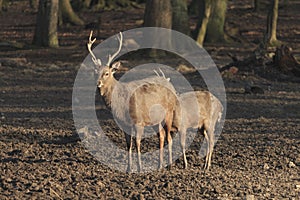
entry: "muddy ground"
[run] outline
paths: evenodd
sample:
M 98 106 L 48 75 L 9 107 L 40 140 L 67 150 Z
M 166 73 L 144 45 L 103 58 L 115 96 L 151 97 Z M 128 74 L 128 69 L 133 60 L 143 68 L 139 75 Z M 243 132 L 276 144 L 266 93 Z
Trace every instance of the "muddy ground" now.
M 197 136 L 187 152 L 189 166 L 187 170 L 182 169 L 182 158 L 175 162 L 171 171 L 166 170 L 140 174 L 127 174 L 111 169 L 95 159 L 85 148 L 75 129 L 72 116 L 72 89 L 76 74 L 80 64 L 88 54 L 85 45 L 89 31 L 81 27 L 68 26 L 59 30 L 61 48 L 57 49 L 37 48 L 29 45 L 32 39 L 36 14 L 29 9 L 26 1 L 12 1 L 7 12 L 0 14 L 0 41 L 15 41 L 24 45 L 23 49 L 4 45 L 0 46 L 0 185 L 0 199 L 245 199 L 300 199 L 300 93 L 299 80 L 285 76 L 285 80 L 278 81 L 277 77 L 258 73 L 254 70 L 240 70 L 237 74 L 224 77 L 227 97 L 227 111 L 225 125 L 221 136 L 216 145 L 210 171 L 204 172 L 202 168 L 204 161 L 198 157 L 199 144 L 203 139 L 201 135 Z M 231 61 L 226 55 L 228 51 L 240 57 L 250 55 L 257 45 L 257 39 L 261 39 L 265 21 L 265 15 L 251 12 L 251 1 L 230 1 L 228 13 L 228 26 L 240 28 L 241 43 L 207 45 L 207 49 L 219 67 Z M 105 12 L 101 13 L 103 22 L 99 37 L 103 39 L 122 30 L 139 27 L 143 14 L 143 9 L 128 9 L 130 10 Z M 300 48 L 300 30 L 299 11 L 300 5 L 298 1 L 290 1 L 291 5 L 280 10 L 279 19 L 278 38 L 286 42 L 296 50 Z M 125 150 L 125 139 L 101 101 L 96 99 L 98 119 L 115 142 Z M 265 94 L 244 94 L 244 85 L 250 81 L 264 90 Z M 99 13 L 84 12 L 80 15 L 87 21 L 96 20 Z M 199 88 L 199 77 L 192 73 L 186 75 L 192 84 Z M 146 152 L 151 148 L 156 148 L 155 141 L 150 145 L 146 139 L 142 144 L 142 151 Z M 132 59 L 128 64 L 143 62 L 139 59 Z M 191 18 L 191 27 L 195 24 L 195 19 Z

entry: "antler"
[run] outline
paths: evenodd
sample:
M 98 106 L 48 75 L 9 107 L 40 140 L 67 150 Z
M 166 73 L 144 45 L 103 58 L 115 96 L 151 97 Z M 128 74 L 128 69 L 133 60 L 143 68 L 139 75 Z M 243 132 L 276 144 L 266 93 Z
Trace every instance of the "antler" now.
M 122 45 L 123 40 L 123 36 L 121 32 L 120 33 L 120 38 L 119 36 L 117 37 L 119 42 L 119 47 L 116 53 L 112 56 L 109 54 L 107 65 L 108 66 L 110 66 L 111 63 L 114 58 L 120 53 Z
M 89 38 L 89 42 L 87 44 L 88 50 L 90 53 L 92 57 L 92 60 L 96 66 L 101 66 L 102 63 L 100 59 L 97 59 L 92 50 L 92 48 L 91 50 L 93 44 L 96 40 L 96 39 L 95 37 L 92 41 L 93 30 L 92 32 L 91 30 Z
M 170 81 L 170 78 L 166 78 L 166 77 L 163 71 L 159 68 L 160 73 L 161 71 L 162 77 L 168 81 Z M 155 70 L 153 70 L 155 74 L 159 77 L 161 77 L 161 75 Z

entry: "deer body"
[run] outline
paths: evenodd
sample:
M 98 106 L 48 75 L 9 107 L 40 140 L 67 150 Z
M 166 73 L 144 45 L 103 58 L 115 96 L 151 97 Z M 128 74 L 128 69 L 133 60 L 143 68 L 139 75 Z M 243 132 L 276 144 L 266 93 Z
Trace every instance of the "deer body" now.
M 194 128 L 203 129 L 204 137 L 207 143 L 206 156 L 205 164 L 204 168 L 208 170 L 211 165 L 211 158 L 213 150 L 214 144 L 214 136 L 215 126 L 218 120 L 219 121 L 223 111 L 223 107 L 219 100 L 213 95 L 209 92 L 205 91 L 197 91 L 193 92 L 182 93 L 179 97 L 180 106 L 175 113 L 173 125 L 177 128 L 180 133 L 180 140 L 183 154 L 184 158 L 184 164 L 187 169 L 187 163 L 185 151 L 186 132 L 188 128 Z
M 163 168 L 163 150 L 165 135 L 167 139 L 169 152 L 169 164 L 172 165 L 172 139 L 170 131 L 171 131 L 173 117 L 175 110 L 177 99 L 175 89 L 166 77 L 155 76 L 139 80 L 128 82 L 122 82 L 118 81 L 114 78 L 114 74 L 119 68 L 121 64 L 117 62 L 110 65 L 111 62 L 121 49 L 122 43 L 122 33 L 119 38 L 120 44 L 118 51 L 112 56 L 109 55 L 109 62 L 103 67 L 100 60 L 96 58 L 91 49 L 91 47 L 95 40 L 91 40 L 92 32 L 88 44 L 88 48 L 92 56 L 92 59 L 95 65 L 102 68 L 98 80 L 98 85 L 100 92 L 106 103 L 111 109 L 114 116 L 121 124 L 124 129 L 128 152 L 128 162 L 127 171 L 130 172 L 132 163 L 132 137 L 135 136 L 135 138 L 138 160 L 138 171 L 141 171 L 141 158 L 140 145 L 145 126 L 150 126 L 157 125 L 159 129 L 160 148 L 159 153 L 159 168 Z M 162 124 L 163 120 L 165 123 L 164 127 Z

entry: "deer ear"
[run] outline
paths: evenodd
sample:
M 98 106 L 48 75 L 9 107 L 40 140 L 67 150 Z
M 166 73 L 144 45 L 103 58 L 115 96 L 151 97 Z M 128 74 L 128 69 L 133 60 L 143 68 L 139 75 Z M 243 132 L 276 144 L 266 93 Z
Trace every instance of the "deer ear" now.
M 112 73 L 114 73 L 118 70 L 119 70 L 121 66 L 121 62 L 119 61 L 114 63 L 113 62 L 111 69 Z

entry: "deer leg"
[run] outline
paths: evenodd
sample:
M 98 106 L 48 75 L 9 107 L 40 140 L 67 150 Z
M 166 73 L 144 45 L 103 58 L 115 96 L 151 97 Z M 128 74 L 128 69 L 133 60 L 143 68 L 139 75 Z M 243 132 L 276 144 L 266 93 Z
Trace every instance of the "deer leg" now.
M 170 170 L 172 166 L 172 139 L 171 132 L 172 120 L 170 120 L 174 117 L 172 116 L 170 116 L 166 121 L 166 130 L 167 134 L 168 150 L 168 156 L 169 162 L 168 169 Z
M 187 169 L 187 162 L 185 150 L 186 138 L 186 129 L 182 129 L 180 132 L 179 130 L 180 134 L 180 141 L 183 155 L 184 163 L 184 168 Z
M 159 146 L 160 150 L 159 148 L 159 162 L 158 169 L 162 169 L 163 167 L 163 151 L 164 143 L 165 135 L 165 131 L 160 123 L 159 124 L 159 144 L 160 142 Z
M 204 138 L 207 144 L 206 155 L 204 169 L 207 169 L 208 165 L 209 157 L 210 148 L 209 150 L 210 147 L 210 144 L 208 143 L 210 143 L 208 135 L 206 130 L 205 128 L 203 134 L 204 132 Z
M 137 156 L 137 163 L 138 161 L 137 165 L 138 164 L 137 168 L 138 172 L 140 172 L 142 167 L 141 160 L 141 155 L 140 146 L 143 132 L 144 128 L 145 127 L 139 126 L 135 126 L 136 130 L 136 140 Z
M 124 132 L 126 140 L 127 149 L 128 153 L 128 160 L 127 171 L 126 169 L 127 173 L 129 173 L 131 172 L 132 160 L 132 135 L 130 135 L 125 132 Z
M 211 165 L 211 161 L 214 145 L 214 128 L 211 128 L 208 133 L 209 143 L 209 152 L 208 157 L 207 168 L 206 168 L 208 171 Z

